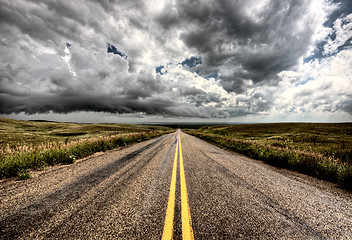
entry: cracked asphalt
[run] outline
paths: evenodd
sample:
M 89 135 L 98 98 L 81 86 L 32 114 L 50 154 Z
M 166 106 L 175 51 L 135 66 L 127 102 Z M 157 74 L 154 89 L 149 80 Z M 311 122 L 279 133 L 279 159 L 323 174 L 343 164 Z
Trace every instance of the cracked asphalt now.
M 127 147 L 94 155 L 78 161 L 74 164 L 50 167 L 43 171 L 32 172 L 33 178 L 25 181 L 18 181 L 14 179 L 0 180 L 0 239 L 161 239 L 168 201 L 173 164 L 177 140 L 177 132 Z M 260 161 L 254 160 L 219 148 L 187 134 L 181 132 L 183 158 L 191 219 L 195 239 L 352 239 L 352 194 L 338 188 L 333 184 L 300 174 L 270 166 Z M 182 239 L 181 221 L 180 180 L 178 171 L 176 186 L 175 213 L 173 231 L 174 239 Z

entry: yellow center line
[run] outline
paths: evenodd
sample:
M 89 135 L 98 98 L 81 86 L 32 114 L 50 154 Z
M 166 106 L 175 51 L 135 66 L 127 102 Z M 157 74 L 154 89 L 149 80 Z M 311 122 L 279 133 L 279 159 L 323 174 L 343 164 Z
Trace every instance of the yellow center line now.
M 176 181 L 177 168 L 178 148 L 178 137 L 177 139 L 176 150 L 174 160 L 172 176 L 171 180 L 169 197 L 166 215 L 163 233 L 162 240 L 166 240 L 173 239 L 173 229 L 174 215 L 175 201 Z
M 188 240 L 193 240 L 194 238 L 191 218 L 189 205 L 187 191 L 185 175 L 184 170 L 183 160 L 181 142 L 180 135 L 178 135 L 179 141 L 178 140 L 179 145 L 179 149 L 180 167 L 180 174 L 181 194 L 181 205 L 182 225 L 182 238 Z
M 175 199 L 176 185 L 177 165 L 178 153 L 179 151 L 180 167 L 180 175 L 181 197 L 181 209 L 182 231 L 182 240 L 194 240 L 194 236 L 192 226 L 189 204 L 187 192 L 186 182 L 184 170 L 182 151 L 180 135 L 178 132 L 176 149 L 173 167 L 172 177 L 171 180 L 169 197 L 167 209 L 163 231 L 162 240 L 169 240 L 173 239 L 173 229 L 174 217 Z

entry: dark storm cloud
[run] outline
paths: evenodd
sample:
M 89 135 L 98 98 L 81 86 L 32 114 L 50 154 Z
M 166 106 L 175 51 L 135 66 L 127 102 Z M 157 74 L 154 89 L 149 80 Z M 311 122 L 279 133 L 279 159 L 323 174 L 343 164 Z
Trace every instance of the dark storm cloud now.
M 5 1 L 0 4 L 0 28 L 2 35 L 0 52 L 1 56 L 0 87 L 1 100 L 0 113 L 43 113 L 51 111 L 62 113 L 77 111 L 101 111 L 122 113 L 143 112 L 150 114 L 174 113 L 167 108 L 176 105 L 174 101 L 154 96 L 161 93 L 165 88 L 158 78 L 146 72 L 132 72 L 128 62 L 109 57 L 106 52 L 118 55 L 127 60 L 127 55 L 108 42 L 106 49 L 106 40 L 104 36 L 128 48 L 126 44 L 126 39 L 114 25 L 106 21 L 110 15 L 107 13 L 115 11 L 114 1 L 80 1 L 74 2 L 52 1 Z M 143 3 L 138 1 L 130 2 L 121 1 L 118 5 L 125 14 L 129 11 L 143 11 L 145 7 Z M 136 59 L 141 53 L 137 51 L 131 51 Z
M 51 111 L 58 113 L 69 113 L 77 111 L 109 112 L 112 113 L 143 113 L 151 115 L 160 115 L 164 117 L 196 117 L 200 118 L 219 117 L 228 117 L 227 113 L 213 108 L 197 107 L 193 104 L 182 104 L 166 98 L 153 97 L 142 99 L 131 98 L 123 95 L 116 97 L 117 96 L 79 95 L 71 95 L 53 96 L 47 95 L 33 96 L 27 96 L 19 98 L 11 95 L 0 94 L 0 112 L 6 114 L 23 112 L 27 114 L 44 113 L 48 113 Z
M 180 87 L 179 89 L 180 95 L 186 98 L 189 103 L 194 103 L 196 107 L 198 107 L 203 106 L 209 103 L 221 103 L 223 99 L 222 98 L 219 94 L 211 93 L 207 93 L 204 91 L 200 89 L 193 87 Z
M 251 11 L 247 9 L 259 3 L 255 1 L 234 1 L 230 0 L 210 1 L 189 1 L 185 0 L 176 2 L 178 21 L 171 15 L 161 15 L 158 20 L 164 28 L 178 27 L 184 30 L 180 37 L 188 47 L 197 49 L 201 53 L 203 65 L 198 66 L 202 74 L 210 74 L 216 72 L 220 72 L 223 87 L 229 92 L 240 93 L 247 89 L 246 82 L 251 81 L 255 84 L 266 81 L 275 83 L 279 72 L 290 69 L 296 65 L 300 57 L 307 51 L 313 32 L 312 26 L 307 22 L 302 30 L 297 23 L 306 16 L 309 1 L 269 1 L 256 15 L 254 10 Z M 170 26 L 164 26 L 167 22 Z
M 207 94 L 206 93 L 202 94 L 192 95 L 188 97 L 188 101 L 191 103 L 195 103 L 195 104 L 197 107 L 207 105 L 205 104 L 212 103 L 217 103 L 221 102 L 221 97 L 217 94 L 213 93 Z
M 25 34 L 44 45 L 60 50 L 60 44 L 64 41 L 68 41 L 72 44 L 77 44 L 93 50 L 98 50 L 97 47 L 103 47 L 108 40 L 116 44 L 127 45 L 129 40 L 125 34 L 117 29 L 115 25 L 107 21 L 110 16 L 118 21 L 119 17 L 123 14 L 131 24 L 135 15 L 142 16 L 145 6 L 142 1 L 91 1 L 87 0 L 69 1 L 40 1 L 36 0 L 26 1 L 16 0 L 1 2 L 0 7 L 0 26 L 2 34 L 6 34 L 14 40 L 18 41 L 21 36 L 14 36 L 19 33 Z M 131 54 L 139 56 L 140 52 L 131 50 Z M 118 49 L 125 54 L 131 56 L 125 49 Z M 120 7 L 120 12 L 116 12 L 116 6 Z M 96 37 L 91 37 L 93 32 Z M 129 14 L 130 10 L 134 14 Z M 101 38 L 105 35 L 106 39 Z
M 349 99 L 342 102 L 339 106 L 339 110 L 342 110 L 352 115 L 352 95 L 348 95 L 348 97 Z
M 123 89 L 122 92 L 127 97 L 132 99 L 145 98 L 153 96 L 155 94 L 162 93 L 167 90 L 165 89 L 167 88 L 161 81 L 159 76 L 158 76 L 154 78 L 152 75 L 143 71 L 139 73 L 139 75 L 135 78 L 138 80 L 134 81 L 129 81 L 131 82 L 125 84 Z
M 79 15 L 76 10 L 79 6 L 72 3 L 64 3 L 60 1 L 50 1 L 37 3 L 36 1 L 21 2 L 19 5 L 16 1 L 5 1 L 0 4 L 0 21 L 7 31 L 11 27 L 18 28 L 21 32 L 41 41 L 46 41 L 49 39 L 53 41 L 58 40 L 57 36 L 62 36 L 70 40 L 77 39 L 81 32 L 78 23 L 86 26 L 88 18 L 85 8 L 82 8 Z M 6 27 L 5 24 L 9 24 Z
M 75 94 L 70 96 L 61 95 L 63 96 L 28 96 L 21 98 L 15 98 L 12 96 L 7 96 L 2 94 L 0 97 L 1 103 L 0 108 L 0 112 L 5 113 L 15 113 L 24 112 L 28 114 L 41 113 L 47 113 L 51 111 L 59 113 L 68 113 L 76 111 L 91 111 L 100 112 L 123 113 L 143 112 L 149 114 L 169 114 L 173 112 L 167 109 L 175 105 L 175 103 L 169 100 L 156 98 L 145 99 L 143 100 L 121 96 L 117 97 L 111 96 L 96 96 L 79 95 Z
M 99 91 L 99 86 L 106 81 L 105 78 L 110 78 L 106 72 L 101 71 L 94 78 L 95 82 L 87 84 L 71 85 L 73 84 L 60 78 L 54 78 L 46 79 L 51 86 L 58 85 L 58 90 L 49 92 L 19 92 L 18 94 L 6 88 L 8 81 L 0 80 L 0 112 L 6 114 L 23 112 L 28 114 L 41 113 L 47 113 L 51 111 L 58 113 L 68 113 L 76 111 L 89 111 L 100 112 L 123 113 L 144 113 L 154 115 L 186 116 L 191 115 L 198 114 L 191 111 L 178 113 L 179 106 L 177 102 L 168 97 L 155 96 L 156 94 L 164 92 L 166 87 L 157 76 L 155 79 L 152 75 L 142 71 L 134 79 L 127 79 L 119 90 L 115 90 L 112 94 L 104 91 Z M 111 85 L 111 88 L 116 88 L 119 84 L 115 86 Z M 118 77 L 111 80 L 119 81 Z

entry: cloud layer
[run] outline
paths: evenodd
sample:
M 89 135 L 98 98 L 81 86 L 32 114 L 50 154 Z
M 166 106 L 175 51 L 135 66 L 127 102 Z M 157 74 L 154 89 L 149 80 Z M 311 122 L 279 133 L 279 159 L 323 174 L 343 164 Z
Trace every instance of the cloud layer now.
M 303 114 L 322 113 L 352 116 L 352 56 L 352 9 L 348 1 L 334 2 L 320 0 L 278 1 L 273 0 L 253 1 L 212 0 L 144 1 L 92 1 L 86 0 L 68 1 L 5 0 L 0 3 L 0 114 L 23 113 L 31 114 L 42 113 L 69 113 L 82 111 L 101 112 L 147 116 L 198 118 L 232 118 L 248 116 L 260 116 L 287 114 Z

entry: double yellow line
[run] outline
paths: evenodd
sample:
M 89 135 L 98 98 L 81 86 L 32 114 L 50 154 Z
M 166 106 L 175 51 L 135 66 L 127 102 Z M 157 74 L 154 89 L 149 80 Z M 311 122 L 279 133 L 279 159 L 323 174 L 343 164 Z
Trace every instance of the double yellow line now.
M 173 228 L 174 218 L 175 200 L 176 186 L 177 164 L 178 154 L 179 152 L 180 168 L 180 174 L 181 196 L 181 208 L 182 230 L 182 239 L 193 240 L 194 238 L 192 224 L 189 205 L 187 191 L 184 169 L 182 151 L 180 135 L 178 132 L 177 138 L 177 142 L 172 174 L 168 204 L 165 220 L 164 228 L 163 233 L 162 240 L 166 240 L 173 239 Z

